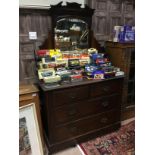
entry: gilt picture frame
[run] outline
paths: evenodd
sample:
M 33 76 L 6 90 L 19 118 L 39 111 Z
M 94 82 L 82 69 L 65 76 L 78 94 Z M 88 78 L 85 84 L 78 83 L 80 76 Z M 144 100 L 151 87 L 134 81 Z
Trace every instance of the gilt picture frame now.
M 42 146 L 40 134 L 39 127 L 37 119 L 36 109 L 35 107 L 35 103 L 32 103 L 27 105 L 19 108 L 19 155 L 43 155 L 43 146 Z

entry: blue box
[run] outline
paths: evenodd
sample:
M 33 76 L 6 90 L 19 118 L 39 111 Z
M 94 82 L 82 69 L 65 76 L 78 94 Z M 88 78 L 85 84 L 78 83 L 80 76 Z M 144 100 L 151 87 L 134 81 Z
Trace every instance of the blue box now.
M 127 26 L 122 26 L 121 30 L 119 34 L 119 42 L 134 42 L 135 40 L 135 28 L 132 26 L 131 26 L 125 25 Z

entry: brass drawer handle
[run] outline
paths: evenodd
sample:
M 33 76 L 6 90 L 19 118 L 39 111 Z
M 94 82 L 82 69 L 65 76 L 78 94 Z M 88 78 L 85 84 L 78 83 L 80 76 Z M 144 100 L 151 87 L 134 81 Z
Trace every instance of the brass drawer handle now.
M 109 104 L 109 102 L 107 101 L 105 101 L 100 104 L 104 107 L 107 107 Z
M 106 118 L 102 118 L 100 122 L 103 123 L 105 123 L 109 120 Z

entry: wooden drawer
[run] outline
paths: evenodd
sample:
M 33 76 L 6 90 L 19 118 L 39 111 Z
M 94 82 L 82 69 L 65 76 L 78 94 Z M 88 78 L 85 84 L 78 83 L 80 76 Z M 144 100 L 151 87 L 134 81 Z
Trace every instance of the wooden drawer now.
M 117 80 L 112 80 L 114 81 L 110 81 L 102 82 L 98 83 L 91 86 L 91 93 L 90 91 L 91 97 L 94 97 L 106 95 L 119 94 L 121 90 L 121 82 L 123 81 Z
M 95 99 L 83 102 L 79 102 L 75 104 L 70 105 L 66 105 L 64 106 L 53 110 L 53 114 L 52 117 L 54 118 L 55 122 L 54 121 L 55 125 L 57 125 L 63 123 L 70 122 L 87 116 L 96 114 L 104 112 L 109 110 L 116 109 L 114 110 L 119 110 L 120 108 L 120 96 L 118 95 L 114 95 L 112 96 L 102 97 Z
M 88 86 L 82 86 L 77 88 L 75 87 L 61 90 L 57 90 L 53 92 L 53 96 L 52 101 L 54 107 L 59 106 L 64 104 L 78 102 L 76 101 L 87 99 L 89 94 L 89 91 Z
M 119 122 L 120 120 L 120 111 L 113 111 L 112 109 L 112 111 L 95 115 L 91 117 L 88 117 L 86 118 L 67 125 L 55 127 L 53 130 L 54 131 L 52 135 L 54 142 L 66 141 L 64 140 L 68 139 L 73 138 L 77 136 L 79 136 L 83 134 L 88 134 L 86 133 L 93 132 L 95 130 L 106 127 L 108 125 L 110 125 L 116 122 Z

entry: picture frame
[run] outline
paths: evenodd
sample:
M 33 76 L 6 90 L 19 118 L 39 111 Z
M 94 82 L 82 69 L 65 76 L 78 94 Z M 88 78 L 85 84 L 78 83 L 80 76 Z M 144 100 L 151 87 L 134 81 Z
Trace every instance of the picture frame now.
M 40 134 L 39 127 L 37 119 L 36 109 L 35 107 L 35 103 L 30 103 L 29 105 L 23 106 L 19 108 L 19 155 L 43 155 L 43 147 L 41 142 L 41 138 Z

